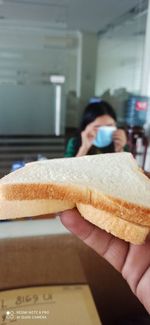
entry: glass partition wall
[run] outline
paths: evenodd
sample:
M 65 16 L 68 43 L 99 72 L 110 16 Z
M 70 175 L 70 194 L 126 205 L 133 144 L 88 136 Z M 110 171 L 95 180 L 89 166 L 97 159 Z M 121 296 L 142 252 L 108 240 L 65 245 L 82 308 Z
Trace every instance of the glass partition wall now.
M 63 135 L 65 131 L 65 117 L 66 95 L 68 91 L 73 89 L 76 84 L 74 69 L 76 65 L 76 56 L 74 55 L 77 44 L 77 36 L 75 32 L 71 33 L 64 30 L 62 31 L 52 30 L 45 26 L 38 26 L 30 24 L 21 25 L 21 23 L 0 22 L 0 99 L 1 97 L 0 112 L 1 116 L 0 123 L 0 134 L 10 135 L 29 134 L 56 134 Z M 50 82 L 50 75 L 63 76 L 65 82 L 60 84 L 61 92 L 56 91 L 57 85 Z M 56 104 L 61 103 L 61 116 L 59 116 L 60 126 L 56 131 Z M 56 94 L 61 96 L 61 98 L 56 98 Z
M 29 161 L 47 158 L 57 158 L 64 157 L 66 117 L 66 105 L 67 101 L 66 97 L 69 92 L 75 89 L 76 85 L 76 76 L 78 37 L 78 32 L 69 32 L 65 28 L 59 29 L 50 28 L 49 24 L 26 22 L 4 20 L 0 19 L 0 113 L 0 176 L 2 176 L 11 170 L 20 166 Z
M 118 120 L 120 125 L 124 124 L 125 116 L 125 103 L 131 94 L 137 95 L 141 94 L 141 88 L 147 15 L 148 0 L 137 0 L 137 6 L 126 12 L 114 20 L 109 25 L 105 25 L 98 33 L 85 30 L 78 30 L 69 31 L 65 24 L 56 28 L 52 27 L 49 23 L 31 21 L 12 20 L 0 18 L 0 99 L 0 136 L 29 136 L 59 136 L 64 137 L 66 128 L 74 131 L 78 126 L 81 114 L 89 98 L 96 95 L 105 99 L 113 105 L 118 115 Z M 50 81 L 51 75 L 61 76 L 65 79 L 63 84 L 55 84 Z M 61 155 L 63 155 L 64 144 L 61 149 Z M 2 154 L 6 156 L 5 152 L 1 152 L 1 158 Z M 51 146 L 52 150 L 55 148 Z
M 123 122 L 124 118 L 124 112 L 123 107 L 124 101 L 128 98 L 129 94 L 141 94 L 141 86 L 143 62 L 147 15 L 147 7 L 141 7 L 139 2 L 139 5 L 135 11 L 132 11 L 120 18 L 120 20 L 99 33 L 98 40 L 98 55 L 97 64 L 96 87 L 96 95 L 104 97 L 113 103 L 116 108 L 120 122 Z

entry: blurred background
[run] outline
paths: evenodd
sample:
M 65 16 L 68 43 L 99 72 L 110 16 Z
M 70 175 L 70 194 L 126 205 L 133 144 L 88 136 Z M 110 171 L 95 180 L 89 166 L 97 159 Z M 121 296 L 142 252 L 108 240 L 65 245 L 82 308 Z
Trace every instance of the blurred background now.
M 150 109 L 149 105 L 150 89 L 150 0 L 95 0 L 91 1 L 85 0 L 0 0 L 0 177 L 12 169 L 32 160 L 59 157 L 63 157 L 66 142 L 69 136 L 73 134 L 79 124 L 80 118 L 84 108 L 90 98 L 97 97 L 103 98 L 112 104 L 117 113 L 119 125 L 128 128 L 129 139 L 134 147 L 133 150 L 138 162 L 146 171 L 150 171 L 150 150 L 149 146 L 150 132 Z M 135 120 L 134 111 L 139 114 Z

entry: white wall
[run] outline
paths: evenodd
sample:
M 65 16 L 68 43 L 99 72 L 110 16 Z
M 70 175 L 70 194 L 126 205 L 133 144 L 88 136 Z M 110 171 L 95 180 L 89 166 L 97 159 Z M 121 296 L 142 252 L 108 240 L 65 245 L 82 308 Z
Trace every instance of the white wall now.
M 70 69 L 69 77 L 70 75 L 69 85 L 72 85 L 72 89 L 70 88 L 70 93 L 68 91 L 68 95 L 67 102 L 68 103 L 67 110 L 67 126 L 72 127 L 78 127 L 83 110 L 89 99 L 89 98 L 95 94 L 96 69 L 97 47 L 97 43 L 98 39 L 95 33 L 82 32 L 82 33 L 78 32 L 78 42 L 77 51 L 70 51 L 68 64 L 68 68 Z M 76 87 L 73 86 L 76 81 Z M 71 92 L 73 90 L 75 90 L 75 93 Z
M 82 57 L 81 62 L 82 66 L 81 67 L 81 86 L 80 95 L 84 100 L 88 100 L 89 98 L 90 97 L 94 95 L 95 87 L 96 69 L 97 49 L 97 35 L 93 33 L 82 33 L 82 41 L 81 43 L 82 49 L 81 53 Z
M 126 88 L 127 91 L 136 92 L 140 92 L 141 80 L 141 75 L 143 54 L 144 36 L 140 36 L 135 38 L 131 37 L 121 38 L 122 37 L 114 38 L 103 38 L 99 40 L 98 49 L 97 69 L 96 80 L 96 96 L 101 94 L 109 88 L 112 92 L 117 89 L 122 88 Z

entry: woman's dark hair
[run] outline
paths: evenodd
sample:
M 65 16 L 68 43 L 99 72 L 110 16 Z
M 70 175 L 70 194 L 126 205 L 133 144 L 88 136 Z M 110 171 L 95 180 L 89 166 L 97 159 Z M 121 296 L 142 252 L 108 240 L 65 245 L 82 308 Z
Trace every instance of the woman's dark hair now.
M 117 121 L 116 114 L 113 109 L 111 105 L 108 103 L 104 101 L 100 101 L 100 102 L 91 103 L 87 105 L 83 113 L 79 129 L 80 131 L 80 132 L 84 130 L 88 124 L 92 123 L 95 119 L 99 117 L 104 115 L 108 115 L 112 117 L 115 121 Z
M 85 129 L 87 125 L 91 123 L 97 118 L 104 115 L 108 115 L 114 119 L 116 122 L 117 120 L 116 114 L 115 112 L 111 105 L 105 101 L 101 100 L 100 102 L 91 103 L 86 106 L 84 111 L 82 117 L 79 128 L 77 131 L 77 135 L 75 145 L 75 153 L 77 153 L 79 148 L 81 145 L 81 132 Z

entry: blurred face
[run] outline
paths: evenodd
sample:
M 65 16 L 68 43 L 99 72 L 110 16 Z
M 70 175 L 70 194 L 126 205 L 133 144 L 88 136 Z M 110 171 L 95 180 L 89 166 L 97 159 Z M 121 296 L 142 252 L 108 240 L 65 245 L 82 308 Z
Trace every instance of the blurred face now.
M 116 126 L 116 122 L 111 116 L 107 115 L 102 115 L 104 116 L 101 116 L 97 118 L 91 123 L 86 127 L 86 131 L 92 135 L 90 136 L 95 136 L 98 130 L 101 126 Z

